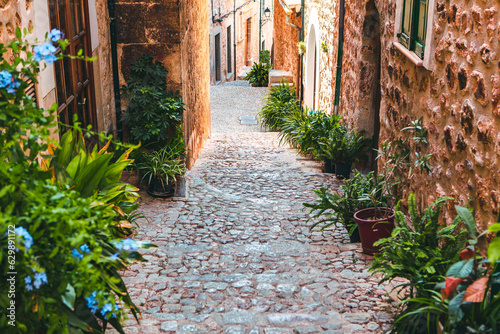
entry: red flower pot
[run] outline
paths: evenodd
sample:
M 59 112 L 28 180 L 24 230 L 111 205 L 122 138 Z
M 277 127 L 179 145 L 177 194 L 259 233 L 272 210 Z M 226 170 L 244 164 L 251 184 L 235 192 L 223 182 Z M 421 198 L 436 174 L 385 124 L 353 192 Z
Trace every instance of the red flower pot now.
M 377 215 L 381 217 L 381 212 L 384 218 L 379 218 L 375 216 L 375 208 L 369 208 L 358 211 L 354 214 L 354 219 L 358 225 L 358 228 L 361 240 L 362 247 L 365 254 L 372 255 L 376 253 L 380 250 L 380 246 L 374 246 L 375 242 L 381 239 L 390 237 L 393 229 L 394 229 L 394 221 L 395 213 L 393 209 L 385 208 L 377 208 Z

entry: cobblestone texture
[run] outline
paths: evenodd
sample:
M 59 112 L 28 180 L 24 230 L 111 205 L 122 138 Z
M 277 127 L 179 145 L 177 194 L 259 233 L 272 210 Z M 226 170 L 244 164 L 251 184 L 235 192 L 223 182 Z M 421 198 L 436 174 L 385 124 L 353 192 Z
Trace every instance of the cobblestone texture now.
M 327 185 L 338 188 L 339 182 L 331 175 L 321 173 L 320 166 L 313 162 L 297 157 L 293 150 L 279 146 L 276 133 L 234 131 L 230 133 L 222 133 L 223 127 L 215 126 L 213 134 L 188 177 L 188 198 L 169 200 L 144 198 L 141 208 L 150 221 L 142 223 L 136 238 L 153 242 L 159 247 L 142 252 L 149 263 L 134 264 L 124 275 L 131 296 L 144 313 L 140 326 L 132 320 L 127 321 L 126 333 L 260 333 L 264 334 L 287 333 L 380 333 L 389 328 L 389 315 L 384 311 L 390 306 L 384 287 L 376 285 L 378 280 L 367 273 L 366 266 L 368 258 L 362 254 L 359 244 L 349 244 L 347 236 L 341 229 L 309 233 L 306 212 L 302 212 L 302 203 L 313 201 L 312 189 Z M 248 96 L 256 93 L 254 88 L 240 88 L 239 93 Z M 213 108 L 213 114 L 228 113 L 226 108 Z M 227 94 L 235 94 L 229 88 Z

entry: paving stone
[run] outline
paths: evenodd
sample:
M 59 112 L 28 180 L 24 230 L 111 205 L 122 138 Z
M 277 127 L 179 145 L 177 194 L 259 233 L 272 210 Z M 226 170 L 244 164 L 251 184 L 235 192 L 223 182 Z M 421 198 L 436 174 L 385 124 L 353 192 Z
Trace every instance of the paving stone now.
M 167 321 L 162 323 L 160 329 L 165 332 L 176 332 L 178 327 L 178 325 L 177 321 Z
M 254 319 L 254 315 L 250 312 L 243 310 L 238 309 L 234 309 L 233 311 L 226 313 L 223 315 L 223 319 L 224 323 L 229 324 L 244 324 L 249 325 L 253 323 Z

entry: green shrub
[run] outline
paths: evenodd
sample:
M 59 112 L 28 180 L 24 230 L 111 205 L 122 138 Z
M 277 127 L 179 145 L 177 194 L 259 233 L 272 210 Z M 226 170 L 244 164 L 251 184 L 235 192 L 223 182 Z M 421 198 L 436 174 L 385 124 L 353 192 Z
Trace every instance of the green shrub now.
M 317 155 L 320 157 L 326 158 L 331 160 L 335 163 L 354 163 L 358 161 L 360 157 L 364 154 L 369 147 L 370 140 L 364 137 L 364 131 L 357 132 L 353 130 L 349 130 L 344 126 L 336 126 L 331 129 L 326 136 L 319 139 L 319 147 Z
M 262 126 L 263 127 L 272 131 L 280 129 L 283 123 L 284 118 L 298 111 L 299 109 L 299 102 L 296 97 L 295 87 L 282 82 L 279 86 L 272 87 L 269 92 L 269 93 L 264 101 L 264 105 L 258 114 L 258 117 Z
M 327 228 L 340 222 L 352 236 L 358 226 L 354 220 L 354 214 L 356 211 L 370 207 L 369 203 L 364 201 L 359 201 L 359 199 L 365 192 L 377 191 L 381 192 L 385 181 L 382 175 L 377 176 L 372 172 L 364 175 L 356 170 L 353 178 L 345 180 L 342 186 L 340 192 L 330 193 L 328 188 L 320 188 L 313 191 L 318 197 L 315 204 L 304 203 L 303 205 L 310 209 L 310 214 L 315 213 L 307 221 L 325 216 L 311 226 L 311 230 L 317 227 L 322 231 Z M 384 197 L 380 205 L 384 205 L 389 199 Z
M 128 78 L 126 87 L 122 88 L 123 95 L 129 99 L 129 103 L 123 119 L 128 125 L 130 132 L 130 141 L 136 144 L 141 143 L 162 142 L 168 138 L 175 129 L 182 121 L 182 116 L 184 109 L 184 105 L 179 94 L 171 91 L 167 91 L 166 81 L 167 71 L 163 65 L 159 62 L 154 60 L 152 55 L 143 54 L 141 58 L 131 64 L 131 76 Z
M 269 55 L 269 51 L 265 50 L 260 52 L 259 57 L 259 63 L 254 62 L 250 70 L 245 77 L 244 80 L 248 80 L 250 84 L 255 85 L 258 87 L 264 87 L 268 86 L 269 78 L 269 72 L 272 68 L 272 67 Z
M 324 158 L 323 151 L 321 144 L 321 139 L 327 137 L 333 129 L 340 126 L 341 117 L 338 115 L 328 115 L 323 111 L 318 111 L 306 109 L 300 110 L 300 109 L 284 118 L 279 136 L 281 143 L 285 142 L 298 149 L 302 155 L 310 155 L 317 159 Z
M 22 79 L 31 79 L 36 82 L 38 69 L 46 63 L 52 63 L 63 56 L 67 41 L 59 40 L 60 32 L 53 30 L 47 37 L 51 38 L 36 47 L 24 41 L 21 32 L 18 28 L 16 32 L 17 39 L 7 45 L 0 44 L 0 54 L 3 60 L 0 64 L 0 177 L 0 266 L 2 282 L 11 282 L 12 292 L 3 294 L 0 298 L 0 306 L 4 311 L 15 302 L 15 315 L 8 310 L 8 315 L 0 317 L 0 332 L 47 333 L 64 333 L 103 332 L 108 324 L 123 333 L 121 325 L 129 311 L 137 318 L 139 311 L 130 298 L 125 285 L 119 273 L 132 261 L 144 260 L 138 252 L 139 248 L 153 246 L 124 237 L 120 230 L 115 229 L 117 213 L 112 205 L 101 202 L 97 193 L 90 191 L 87 197 L 81 196 L 85 185 L 77 181 L 74 187 L 84 187 L 78 190 L 72 189 L 67 183 L 57 179 L 54 171 L 40 157 L 48 151 L 52 133 L 57 125 L 55 118 L 57 106 L 44 110 L 37 108 L 35 102 L 24 92 L 28 84 Z M 15 61 L 9 64 L 3 55 L 11 52 Z M 63 50 L 58 57 L 54 55 L 56 48 L 53 41 Z

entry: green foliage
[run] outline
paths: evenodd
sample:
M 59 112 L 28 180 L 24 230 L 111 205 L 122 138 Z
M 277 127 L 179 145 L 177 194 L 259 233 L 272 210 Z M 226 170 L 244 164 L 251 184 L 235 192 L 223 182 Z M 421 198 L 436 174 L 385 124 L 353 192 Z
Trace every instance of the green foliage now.
M 328 54 L 329 48 L 328 49 L 328 45 L 327 43 L 323 41 L 322 43 L 321 41 L 321 49 L 323 53 Z
M 129 103 L 123 120 L 128 124 L 130 131 L 130 141 L 136 144 L 141 143 L 162 142 L 168 138 L 170 133 L 182 122 L 182 116 L 184 109 L 184 105 L 178 93 L 167 91 L 166 81 L 167 71 L 163 65 L 159 62 L 154 60 L 154 55 L 143 54 L 141 58 L 134 62 L 131 66 L 131 74 L 127 81 L 127 86 L 122 89 L 123 95 L 129 99 Z
M 176 182 L 178 176 L 182 176 L 186 171 L 186 166 L 184 160 L 184 155 L 185 149 L 184 140 L 179 135 L 170 139 L 161 149 L 150 152 L 144 152 L 137 166 L 138 171 L 142 174 L 142 179 L 146 179 L 150 185 L 156 178 L 162 185 L 172 184 Z
M 415 196 L 411 194 L 408 201 L 411 226 L 402 212 L 397 207 L 395 217 L 396 227 L 393 231 L 391 237 L 378 241 L 375 245 L 382 245 L 381 251 L 376 256 L 369 269 L 374 273 L 381 273 L 383 277 L 380 283 L 398 278 L 403 278 L 409 281 L 397 287 L 400 291 L 405 288 L 406 296 L 402 303 L 402 311 L 397 318 L 408 318 L 404 321 L 396 321 L 393 327 L 393 333 L 416 333 L 426 326 L 422 317 L 427 317 L 427 312 L 414 312 L 425 305 L 424 300 L 433 298 L 434 294 L 432 290 L 443 278 L 451 264 L 460 258 L 459 252 L 465 247 L 467 240 L 467 231 L 461 227 L 461 222 L 456 220 L 449 226 L 440 224 L 440 210 L 450 198 L 440 198 L 434 202 L 421 213 L 418 212 Z M 430 322 L 435 322 L 436 318 L 429 318 Z M 413 324 L 413 328 L 409 326 L 409 322 Z
M 361 156 L 365 153 L 369 146 L 370 140 L 364 137 L 364 131 L 357 132 L 354 130 L 349 130 L 344 126 L 336 126 L 331 129 L 326 136 L 319 139 L 320 148 L 318 151 L 318 156 L 327 158 L 331 160 L 335 163 L 354 163 L 358 161 Z
M 318 197 L 314 204 L 304 203 L 303 205 L 310 209 L 310 214 L 315 213 L 307 221 L 325 216 L 325 218 L 319 220 L 311 226 L 311 230 L 320 226 L 319 230 L 322 231 L 327 228 L 340 222 L 351 235 L 357 227 L 354 217 L 355 212 L 369 207 L 368 202 L 359 201 L 359 198 L 365 193 L 375 190 L 381 191 L 384 181 L 382 176 L 376 176 L 373 171 L 365 175 L 357 171 L 353 178 L 345 180 L 340 193 L 329 193 L 327 188 L 320 188 L 313 191 Z
M 306 52 L 307 49 L 306 44 L 304 41 L 301 41 L 297 43 L 298 52 L 300 56 L 303 56 Z
M 259 58 L 259 63 L 254 62 L 250 70 L 246 76 L 245 76 L 244 80 L 248 80 L 250 84 L 255 85 L 258 87 L 264 87 L 268 86 L 269 78 L 269 71 L 273 68 L 270 62 L 269 51 L 261 51 Z
M 295 87 L 282 82 L 279 86 L 273 87 L 271 89 L 265 100 L 265 104 L 259 112 L 258 117 L 261 123 L 262 127 L 266 128 L 272 131 L 280 129 L 283 123 L 283 120 L 287 117 L 299 111 L 299 102 L 296 97 Z
M 321 145 L 321 139 L 327 137 L 333 129 L 340 126 L 339 124 L 341 117 L 337 115 L 328 115 L 323 111 L 318 111 L 306 109 L 299 110 L 285 117 L 282 124 L 279 136 L 281 143 L 285 142 L 298 149 L 302 155 L 311 155 L 315 158 L 320 159 L 324 157 L 324 146 Z
M 0 266 L 2 283 L 15 275 L 15 291 L 10 295 L 4 292 L 0 297 L 0 307 L 5 310 L 15 301 L 15 319 L 4 316 L 0 317 L 0 333 L 9 332 L 13 329 L 23 333 L 81 333 L 86 332 L 103 333 L 108 323 L 123 334 L 121 325 L 127 312 L 137 317 L 139 311 L 130 298 L 125 285 L 119 273 L 131 262 L 144 260 L 137 251 L 140 247 L 147 248 L 153 246 L 128 239 L 121 240 L 125 236 L 115 228 L 117 213 L 113 206 L 102 202 L 97 194 L 81 182 L 75 182 L 76 191 L 64 180 L 56 179 L 40 158 L 49 150 L 50 134 L 56 131 L 56 104 L 48 110 L 38 109 L 32 100 L 25 92 L 27 85 L 22 79 L 28 78 L 36 82 L 38 70 L 45 62 L 58 60 L 53 54 L 36 54 L 32 45 L 24 41 L 19 28 L 16 32 L 17 39 L 7 45 L 0 44 L 0 54 L 3 60 L 0 64 L 0 73 L 5 77 L 12 76 L 7 86 L 0 83 Z M 11 51 L 14 61 L 9 64 L 3 55 Z M 57 43 L 63 50 L 61 57 L 68 42 L 62 40 Z M 56 159 L 71 161 L 70 157 L 63 154 Z M 91 309 L 87 299 L 94 295 Z M 83 198 L 82 193 L 88 191 L 88 196 Z M 17 274 L 6 276 L 10 271 Z

